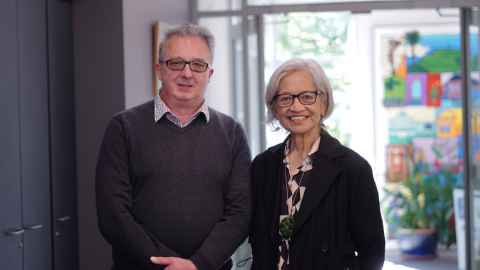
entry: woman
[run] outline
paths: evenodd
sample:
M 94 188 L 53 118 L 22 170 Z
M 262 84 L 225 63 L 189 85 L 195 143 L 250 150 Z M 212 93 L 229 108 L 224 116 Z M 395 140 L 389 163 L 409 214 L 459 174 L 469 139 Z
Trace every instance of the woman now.
M 323 125 L 323 121 L 332 113 L 333 107 L 332 89 L 320 65 L 313 60 L 293 59 L 281 65 L 273 74 L 267 87 L 266 100 L 270 120 L 279 122 L 281 126 L 289 132 L 289 137 L 284 142 L 265 151 L 255 158 L 252 167 L 252 174 L 254 193 L 254 211 L 250 238 L 252 246 L 254 270 L 286 269 L 290 270 L 363 269 L 368 270 L 381 269 L 384 261 L 385 242 L 377 192 L 370 165 L 366 160 L 328 134 Z

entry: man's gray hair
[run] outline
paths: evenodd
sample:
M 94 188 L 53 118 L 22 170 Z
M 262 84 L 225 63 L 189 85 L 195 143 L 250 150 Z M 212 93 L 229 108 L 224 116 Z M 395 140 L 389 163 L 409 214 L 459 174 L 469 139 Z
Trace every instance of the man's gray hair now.
M 265 101 L 268 111 L 268 115 L 267 122 L 273 123 L 275 119 L 274 112 L 274 99 L 278 91 L 280 81 L 287 75 L 295 71 L 303 70 L 310 73 L 317 91 L 322 92 L 325 97 L 325 114 L 322 118 L 322 122 L 331 115 L 334 105 L 332 90 L 330 83 L 324 71 L 318 62 L 312 59 L 293 58 L 280 65 L 274 72 L 271 77 L 266 89 Z
M 209 49 L 211 55 L 212 61 L 213 59 L 215 43 L 214 37 L 210 30 L 202 26 L 197 25 L 193 24 L 185 24 L 183 25 L 177 26 L 168 30 L 165 34 L 164 38 L 161 43 L 159 47 L 159 60 L 163 60 L 163 50 L 165 45 L 167 41 L 173 37 L 177 36 L 184 37 L 199 37 L 203 39 L 206 43 Z

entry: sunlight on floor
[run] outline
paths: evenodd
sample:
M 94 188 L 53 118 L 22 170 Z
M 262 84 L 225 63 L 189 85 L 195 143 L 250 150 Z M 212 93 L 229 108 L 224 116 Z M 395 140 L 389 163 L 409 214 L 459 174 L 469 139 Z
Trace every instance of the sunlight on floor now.
M 389 261 L 385 261 L 383 268 L 383 270 L 418 270 L 418 268 L 413 268 L 398 264 Z

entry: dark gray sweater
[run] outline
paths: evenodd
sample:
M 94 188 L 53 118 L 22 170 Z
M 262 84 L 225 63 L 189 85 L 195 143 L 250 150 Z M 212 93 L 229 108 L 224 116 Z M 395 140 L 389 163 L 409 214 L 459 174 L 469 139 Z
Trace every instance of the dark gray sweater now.
M 112 246 L 115 269 L 163 269 L 150 263 L 149 256 L 177 256 L 191 259 L 199 270 L 216 270 L 223 264 L 247 235 L 251 212 L 249 168 L 250 164 L 250 153 L 243 130 L 233 119 L 210 108 L 210 120 L 207 124 L 202 115 L 185 128 L 179 128 L 164 117 L 155 123 L 153 117 L 153 102 L 149 102 L 114 116 L 106 129 L 98 160 L 96 174 L 96 194 L 99 225 L 102 234 Z

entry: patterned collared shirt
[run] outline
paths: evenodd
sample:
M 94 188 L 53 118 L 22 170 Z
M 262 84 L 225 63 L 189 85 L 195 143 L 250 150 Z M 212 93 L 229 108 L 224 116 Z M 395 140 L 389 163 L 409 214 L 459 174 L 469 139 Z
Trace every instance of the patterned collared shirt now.
M 154 98 L 154 121 L 156 122 L 161 119 L 164 115 L 170 121 L 179 127 L 183 128 L 187 126 L 195 119 L 201 114 L 203 114 L 207 123 L 209 122 L 210 117 L 208 107 L 204 101 L 202 106 L 198 109 L 186 123 L 182 124 L 178 117 L 174 114 L 171 110 L 158 94 Z
M 304 179 L 304 176 L 308 175 L 313 168 L 311 157 L 311 155 L 319 149 L 320 137 L 319 137 L 312 146 L 308 154 L 303 161 L 300 167 L 296 168 L 292 166 L 288 159 L 288 155 L 290 152 L 290 139 L 288 139 L 285 145 L 283 164 L 285 168 L 285 174 L 282 178 L 284 185 L 282 183 L 282 204 L 280 207 L 280 218 L 279 222 L 281 223 L 283 219 L 290 217 L 295 217 L 296 214 L 300 209 L 307 186 L 307 179 Z M 279 260 L 277 266 L 277 270 L 288 270 L 290 262 L 289 259 L 289 240 L 281 238 L 278 248 L 279 252 Z

